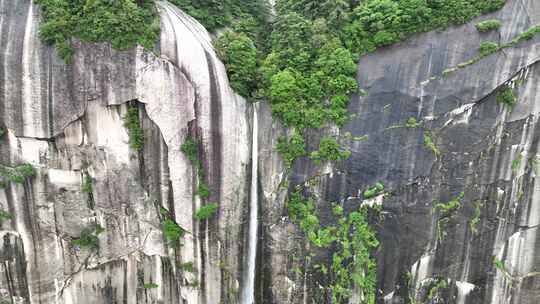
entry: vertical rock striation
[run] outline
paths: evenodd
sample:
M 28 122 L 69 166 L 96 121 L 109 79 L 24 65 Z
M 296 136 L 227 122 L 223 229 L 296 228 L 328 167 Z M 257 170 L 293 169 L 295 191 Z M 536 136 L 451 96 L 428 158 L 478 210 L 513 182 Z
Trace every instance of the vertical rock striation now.
M 1 0 L 0 5 L 0 58 L 2 69 L 0 76 L 0 126 L 5 126 L 8 132 L 0 141 L 0 164 L 11 167 L 30 162 L 38 172 L 21 184 L 10 183 L 0 190 L 0 209 L 11 216 L 0 225 L 0 300 L 22 303 L 213 303 L 236 301 L 243 265 L 243 222 L 249 201 L 250 123 L 251 112 L 248 105 L 229 88 L 225 70 L 212 49 L 208 33 L 195 21 L 167 3 L 157 3 L 162 16 L 161 55 L 155 55 L 139 49 L 119 52 L 104 44 L 89 45 L 75 41 L 75 53 L 72 65 L 66 65 L 57 57 L 53 48 L 41 43 L 38 36 L 39 8 L 33 1 Z M 198 221 L 192 216 L 201 203 L 194 192 L 198 183 L 194 168 L 179 148 L 188 134 L 201 140 L 201 159 L 212 194 L 210 200 L 220 205 L 218 214 L 206 222 Z M 130 148 L 128 134 L 123 121 L 128 106 L 138 107 L 145 137 L 143 150 Z M 164 212 L 169 213 L 186 232 L 181 246 L 173 246 L 163 236 L 161 224 Z M 98 247 L 75 246 L 72 242 L 97 224 L 105 230 L 98 235 Z M 92 182 L 91 192 L 81 190 L 88 177 Z

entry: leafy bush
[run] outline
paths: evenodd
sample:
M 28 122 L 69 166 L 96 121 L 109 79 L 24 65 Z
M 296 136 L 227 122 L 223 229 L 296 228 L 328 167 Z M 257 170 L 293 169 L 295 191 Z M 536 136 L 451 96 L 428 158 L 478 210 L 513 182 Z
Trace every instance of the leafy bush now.
M 489 41 L 485 41 L 481 43 L 479 47 L 479 53 L 481 57 L 485 57 L 489 55 L 498 51 L 499 50 L 499 46 L 497 43 Z
M 384 186 L 382 183 L 378 182 L 372 187 L 364 191 L 363 194 L 364 199 L 369 199 L 374 197 L 380 194 L 384 191 Z
M 498 93 L 496 99 L 498 103 L 502 104 L 511 108 L 517 103 L 517 98 L 515 94 L 513 89 L 509 86 L 504 86 Z
M 486 20 L 478 23 L 475 25 L 478 31 L 481 32 L 487 32 L 495 30 L 497 30 L 502 26 L 501 21 L 494 19 L 489 19 L 491 20 Z
M 72 239 L 72 244 L 78 246 L 82 248 L 94 249 L 98 249 L 99 247 L 99 240 L 98 235 L 102 233 L 105 230 L 99 225 L 95 225 L 95 227 L 91 228 L 87 228 L 82 231 L 80 237 L 73 240 Z
M 250 97 L 256 91 L 257 83 L 257 50 L 253 41 L 246 34 L 227 31 L 218 38 L 214 43 L 218 55 L 225 64 L 230 81 L 231 87 L 239 94 L 245 97 Z
M 188 136 L 185 140 L 183 144 L 181 146 L 181 151 L 183 152 L 193 165 L 199 164 L 198 163 L 198 152 L 199 154 L 198 147 L 198 141 L 197 141 L 191 137 Z
M 327 284 L 332 296 L 332 303 L 346 303 L 348 298 L 352 295 L 353 286 L 359 287 L 363 292 L 367 303 L 374 303 L 375 298 L 376 274 L 376 264 L 371 255 L 372 251 L 377 248 L 379 244 L 374 232 L 369 226 L 367 218 L 367 209 L 363 207 L 356 211 L 352 212 L 347 216 L 341 206 L 337 205 L 333 207 L 332 214 L 337 217 L 335 226 L 321 227 L 318 215 L 313 199 L 304 197 L 302 188 L 298 185 L 289 196 L 287 207 L 291 220 L 298 224 L 313 246 L 324 248 L 332 247 L 334 251 L 329 269 L 325 266 L 315 265 L 315 269 L 319 270 L 324 276 L 330 278 Z
M 7 132 L 5 128 L 0 126 L 0 140 Z
M 306 150 L 305 143 L 303 138 L 300 134 L 295 132 L 288 141 L 286 137 L 279 137 L 278 140 L 277 149 L 283 158 L 287 168 L 291 167 L 295 159 L 306 155 Z
M 409 117 L 405 126 L 408 128 L 416 128 L 420 126 L 420 125 L 415 117 L 410 117 L 410 119 Z
M 159 36 L 159 22 L 153 1 L 120 0 L 114 1 L 105 0 L 83 1 L 59 0 L 36 0 L 42 10 L 43 21 L 40 27 L 40 36 L 46 43 L 55 44 L 60 57 L 69 63 L 74 51 L 71 44 L 72 38 L 77 38 L 87 42 L 109 42 L 114 48 L 122 50 L 131 48 L 138 44 L 152 50 Z
M 4 188 L 9 181 L 16 184 L 20 184 L 24 183 L 27 178 L 32 177 L 36 175 L 36 171 L 34 167 L 30 164 L 23 164 L 13 168 L 0 165 L 0 188 Z
M 218 211 L 219 207 L 216 203 L 208 203 L 198 209 L 195 215 L 195 218 L 200 221 L 208 219 L 214 215 Z
M 162 223 L 163 232 L 166 239 L 174 246 L 178 244 L 181 237 L 185 234 L 185 230 L 178 225 L 174 220 L 170 218 L 166 218 Z
M 206 199 L 210 196 L 210 192 L 209 188 L 207 184 L 203 182 L 200 182 L 197 191 L 197 195 L 202 199 Z
M 314 160 L 316 163 L 320 163 L 322 161 L 340 161 L 348 159 L 350 155 L 350 151 L 341 151 L 340 146 L 334 138 L 330 137 L 323 137 L 320 142 L 319 151 L 315 151 L 311 153 L 310 158 Z
M 204 25 L 207 30 L 212 31 L 232 25 L 234 25 L 235 20 L 242 20 L 249 17 L 254 19 L 258 31 L 261 31 L 260 27 L 264 24 L 269 8 L 265 1 L 257 0 L 225 0 L 221 1 L 211 0 L 171 0 L 170 2 L 174 4 L 196 19 Z
M 139 116 L 139 109 L 137 105 L 128 105 L 127 112 L 123 119 L 124 121 L 124 126 L 128 131 L 130 147 L 136 150 L 142 149 L 144 142 L 144 134 L 142 129 L 140 125 Z

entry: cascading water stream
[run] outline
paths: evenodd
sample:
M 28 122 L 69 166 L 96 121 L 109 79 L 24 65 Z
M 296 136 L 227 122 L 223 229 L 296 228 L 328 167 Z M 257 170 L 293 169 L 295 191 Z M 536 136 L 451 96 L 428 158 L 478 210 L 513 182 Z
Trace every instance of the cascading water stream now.
M 244 291 L 243 289 L 241 304 L 254 304 L 254 291 L 255 279 L 257 246 L 258 222 L 258 193 L 257 189 L 258 177 L 258 124 L 257 105 L 253 104 L 253 132 L 252 147 L 252 171 L 251 182 L 250 203 L 249 224 L 248 251 L 247 270 L 244 275 Z

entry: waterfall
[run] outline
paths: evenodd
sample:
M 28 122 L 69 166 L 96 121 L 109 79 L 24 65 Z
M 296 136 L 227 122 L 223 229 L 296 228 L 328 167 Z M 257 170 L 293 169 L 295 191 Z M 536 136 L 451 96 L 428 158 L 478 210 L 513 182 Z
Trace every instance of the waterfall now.
M 252 157 L 252 167 L 250 201 L 249 224 L 248 251 L 247 270 L 244 275 L 244 286 L 241 303 L 244 304 L 254 304 L 254 290 L 255 282 L 256 260 L 257 249 L 258 217 L 258 193 L 257 189 L 258 175 L 258 123 L 257 106 L 255 103 L 253 106 Z

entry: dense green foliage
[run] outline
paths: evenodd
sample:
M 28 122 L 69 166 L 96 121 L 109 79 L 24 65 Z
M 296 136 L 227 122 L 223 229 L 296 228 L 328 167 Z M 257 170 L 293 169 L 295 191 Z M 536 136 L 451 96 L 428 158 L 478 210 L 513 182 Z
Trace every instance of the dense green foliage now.
M 83 248 L 94 249 L 98 249 L 99 247 L 99 240 L 98 235 L 102 233 L 105 230 L 101 226 L 96 224 L 95 226 L 91 228 L 87 228 L 82 231 L 80 237 L 73 240 L 72 239 L 72 244 L 79 247 Z
M 485 41 L 481 43 L 479 47 L 479 54 L 481 57 L 485 57 L 489 55 L 498 51 L 499 49 L 499 45 L 495 42 L 489 41 Z
M 420 124 L 415 117 L 409 117 L 407 121 L 405 127 L 408 128 L 415 129 L 413 128 L 417 128 L 421 125 Z
M 287 206 L 291 220 L 299 225 L 301 229 L 313 245 L 320 248 L 334 248 L 329 269 L 324 265 L 317 265 L 313 268 L 322 272 L 329 280 L 326 286 L 331 293 L 333 303 L 347 303 L 347 299 L 351 296 L 354 286 L 358 286 L 362 290 L 365 297 L 364 303 L 375 304 L 376 280 L 375 276 L 376 270 L 376 264 L 371 254 L 379 245 L 374 232 L 368 224 L 368 209 L 364 207 L 345 215 L 342 207 L 338 205 L 333 206 L 333 215 L 337 218 L 335 226 L 321 227 L 318 213 L 313 199 L 304 197 L 302 187 L 296 187 L 289 197 Z
M 491 20 L 486 20 L 478 23 L 475 25 L 478 31 L 481 32 L 487 32 L 495 30 L 498 30 L 501 26 L 502 25 L 501 21 L 494 19 L 489 19 Z
M 334 138 L 330 137 L 323 137 L 320 142 L 318 151 L 313 151 L 309 157 L 317 164 L 319 164 L 323 161 L 340 161 L 348 159 L 351 153 L 347 150 L 341 150 L 340 146 Z
M 23 184 L 27 178 L 32 177 L 36 175 L 36 171 L 34 167 L 30 164 L 23 164 L 13 168 L 5 166 L 0 165 L 0 188 L 4 188 L 9 182 L 17 184 Z
M 234 28 L 244 28 L 249 27 L 251 31 L 255 31 L 254 26 L 258 32 L 263 30 L 262 26 L 266 20 L 269 8 L 264 1 L 258 0 L 170 0 L 170 2 L 182 9 L 187 13 L 195 18 L 204 25 L 207 30 L 212 31 L 221 28 L 231 26 Z
M 136 150 L 142 149 L 144 142 L 144 134 L 140 124 L 139 117 L 139 109 L 137 105 L 128 105 L 126 114 L 123 119 L 124 121 L 124 126 L 128 131 L 130 147 Z
M 195 215 L 195 218 L 200 221 L 205 220 L 215 215 L 219 208 L 219 206 L 215 203 L 208 203 L 198 209 Z
M 73 53 L 72 38 L 77 38 L 86 42 L 109 42 L 114 48 L 122 50 L 131 48 L 139 44 L 149 49 L 153 48 L 159 36 L 159 20 L 152 0 L 118 0 L 114 1 L 104 0 L 81 0 L 77 1 L 65 0 L 37 0 L 42 10 L 43 21 L 40 30 L 40 36 L 47 43 L 55 44 L 59 55 L 69 63 Z
M 277 150 L 281 155 L 287 167 L 290 168 L 296 158 L 301 157 L 306 155 L 306 148 L 303 136 L 297 132 L 294 132 L 288 140 L 286 137 L 279 137 L 278 139 Z
M 2 138 L 7 132 L 5 128 L 0 126 L 0 139 L 2 139 Z
M 162 221 L 162 227 L 163 233 L 165 237 L 169 242 L 171 244 L 174 246 L 178 245 L 181 237 L 185 234 L 185 230 L 178 225 L 172 218 L 169 217 Z
M 214 43 L 218 55 L 225 64 L 229 78 L 231 87 L 239 94 L 245 97 L 249 97 L 256 92 L 257 84 L 257 50 L 252 39 L 243 33 L 238 33 L 231 31 L 227 31 L 218 38 Z
M 498 93 L 496 99 L 498 103 L 502 104 L 511 108 L 516 104 L 517 100 L 517 98 L 515 94 L 513 89 L 509 86 L 504 86 Z
M 363 195 L 364 199 L 369 199 L 374 197 L 384 192 L 384 185 L 381 183 L 379 182 L 374 185 L 374 186 L 369 188 L 363 192 Z
M 184 141 L 184 142 L 181 146 L 181 151 L 183 152 L 193 165 L 198 165 L 198 142 L 194 139 L 188 136 Z

